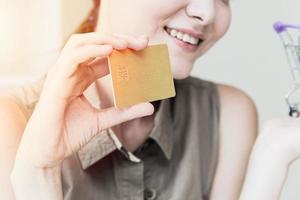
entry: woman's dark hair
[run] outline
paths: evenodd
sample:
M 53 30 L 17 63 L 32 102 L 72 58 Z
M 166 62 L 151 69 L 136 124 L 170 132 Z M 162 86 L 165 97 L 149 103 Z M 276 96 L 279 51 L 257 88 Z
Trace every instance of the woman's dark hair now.
M 99 8 L 100 4 L 100 0 L 93 0 L 93 7 L 92 9 L 86 18 L 77 29 L 75 32 L 76 33 L 83 33 L 94 32 L 97 24 Z

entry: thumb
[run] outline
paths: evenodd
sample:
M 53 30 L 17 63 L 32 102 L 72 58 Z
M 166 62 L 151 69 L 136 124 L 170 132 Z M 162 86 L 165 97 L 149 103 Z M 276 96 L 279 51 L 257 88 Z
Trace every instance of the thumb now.
M 154 111 L 154 106 L 150 103 L 144 102 L 146 103 L 140 103 L 130 107 L 122 109 L 113 108 L 103 109 L 105 110 L 100 110 L 98 114 L 98 131 L 103 130 L 114 126 L 130 120 L 146 116 L 152 115 Z

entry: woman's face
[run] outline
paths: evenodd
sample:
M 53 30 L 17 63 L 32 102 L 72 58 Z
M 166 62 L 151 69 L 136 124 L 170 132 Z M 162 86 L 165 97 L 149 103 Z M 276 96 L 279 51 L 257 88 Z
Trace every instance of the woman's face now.
M 142 35 L 147 35 L 150 39 L 150 44 L 165 43 L 168 45 L 173 75 L 175 79 L 182 79 L 187 77 L 190 73 L 195 60 L 206 52 L 209 48 L 213 46 L 215 42 L 223 36 L 228 29 L 231 17 L 230 12 L 229 0 L 102 0 L 99 14 L 98 31 L 111 33 L 126 34 L 137 36 Z

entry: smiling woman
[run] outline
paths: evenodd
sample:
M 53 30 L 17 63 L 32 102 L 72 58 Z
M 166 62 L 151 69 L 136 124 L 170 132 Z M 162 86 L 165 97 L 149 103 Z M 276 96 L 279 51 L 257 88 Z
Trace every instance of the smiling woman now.
M 231 18 L 229 1 L 213 0 L 121 0 L 93 0 L 94 6 L 79 30 L 68 39 L 55 63 L 44 77 L 36 82 L 9 90 L 0 97 L 0 118 L 6 119 L 0 121 L 0 161 L 4 166 L 0 168 L 1 180 L 13 193 L 1 191 L 7 199 L 52 199 L 80 200 L 85 199 L 141 199 L 202 200 L 215 199 L 230 200 L 239 199 L 251 150 L 256 137 L 257 127 L 256 109 L 251 99 L 242 91 L 233 87 L 191 77 L 190 73 L 196 60 L 209 50 L 228 30 Z M 176 90 L 176 97 L 154 102 L 143 102 L 125 109 L 114 109 L 112 88 L 107 58 L 113 50 L 131 49 L 135 51 L 143 50 L 150 44 L 167 43 Z M 8 174 L 11 174 L 12 187 L 10 187 Z M 250 183 L 246 189 L 255 188 Z
M 195 78 L 189 77 L 195 60 L 213 46 L 226 32 L 230 23 L 230 6 L 223 1 L 215 0 L 196 1 L 170 0 L 165 1 L 131 0 L 103 0 L 94 2 L 94 6 L 85 22 L 80 27 L 79 32 L 89 32 L 73 34 L 66 43 L 55 63 L 44 78 L 33 84 L 11 90 L 2 95 L 0 103 L 1 110 L 12 115 L 5 121 L 0 121 L 1 145 L 5 147 L 5 141 L 15 141 L 8 149 L 1 152 L 14 166 L 7 165 L 1 173 L 10 174 L 15 197 L 19 199 L 106 199 L 225 199 L 231 200 L 238 198 L 245 173 L 250 151 L 256 135 L 256 115 L 255 108 L 250 98 L 238 89 Z M 155 102 L 141 103 L 125 109 L 117 109 L 113 107 L 113 96 L 108 69 L 107 56 L 114 50 L 123 50 L 128 48 L 138 51 L 156 43 L 165 43 L 168 47 L 177 96 L 173 98 Z M 235 141 L 236 156 L 232 157 L 231 139 Z M 236 114 L 244 111 L 242 115 L 232 117 L 232 108 Z M 235 117 L 239 118 L 239 126 L 235 126 Z M 222 182 L 227 181 L 226 192 Z M 239 134 L 243 129 L 244 135 Z

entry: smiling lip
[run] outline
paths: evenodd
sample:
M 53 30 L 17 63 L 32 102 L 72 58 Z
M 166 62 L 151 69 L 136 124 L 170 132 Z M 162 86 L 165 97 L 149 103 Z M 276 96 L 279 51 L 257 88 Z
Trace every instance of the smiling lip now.
M 204 36 L 202 34 L 189 29 L 185 29 L 181 28 L 182 29 L 176 28 L 165 27 L 165 31 L 170 38 L 180 47 L 186 51 L 190 52 L 194 52 L 197 51 L 198 47 L 200 46 L 204 39 Z M 177 38 L 172 36 L 169 32 L 168 29 L 173 29 L 180 32 L 186 33 L 191 36 L 197 38 L 199 38 L 199 43 L 197 45 L 193 45 L 183 41 Z
M 178 28 L 166 27 L 168 28 L 176 30 L 180 32 L 186 33 L 190 35 L 191 36 L 195 37 L 196 38 L 200 38 L 198 39 L 203 40 L 205 39 L 202 33 L 189 29 L 182 28 Z

